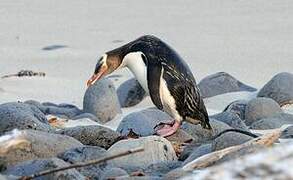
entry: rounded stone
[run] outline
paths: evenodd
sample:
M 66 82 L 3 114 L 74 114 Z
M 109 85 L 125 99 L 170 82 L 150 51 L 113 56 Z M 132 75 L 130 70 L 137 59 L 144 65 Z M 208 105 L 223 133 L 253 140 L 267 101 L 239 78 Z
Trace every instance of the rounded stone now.
M 18 129 L 22 130 L 27 129 L 31 129 L 44 131 L 48 132 L 54 129 L 50 126 L 46 117 L 36 106 L 18 102 L 14 102 L 10 103 L 0 104 L 0 135 L 2 135 L 7 132 L 17 128 Z
M 206 77 L 199 82 L 198 86 L 201 92 L 201 95 L 205 98 L 206 98 L 226 93 L 231 92 L 243 91 L 247 91 L 251 92 L 256 91 L 256 89 L 241 82 L 229 74 L 225 72 L 219 72 L 214 74 L 213 74 Z
M 62 130 L 58 133 L 63 134 L 70 136 L 78 140 L 85 145 L 99 146 L 107 149 L 113 144 L 120 138 L 120 134 L 108 128 L 102 126 L 96 125 L 91 125 L 87 126 L 79 126 L 70 128 L 66 128 Z
M 146 109 L 141 111 L 132 113 L 123 118 L 118 127 L 116 131 L 120 133 L 121 135 L 126 136 L 131 132 L 139 136 L 146 136 L 153 135 L 155 132 L 155 127 L 161 123 L 169 123 L 173 122 L 173 119 L 167 114 L 159 110 L 154 108 L 149 108 L 151 109 Z
M 283 72 L 274 76 L 269 82 L 265 84 L 263 88 L 259 91 L 258 96 L 259 97 L 265 97 L 274 99 L 277 103 L 281 106 L 288 104 L 292 104 L 293 102 L 293 85 L 292 87 L 293 81 L 293 73 Z
M 244 120 L 245 118 L 245 111 L 248 101 L 246 100 L 239 100 L 235 101 L 228 105 L 224 110 L 226 112 L 230 112 L 235 114 L 238 115 L 241 120 Z
M 83 110 L 86 112 L 94 114 L 100 121 L 101 123 L 105 123 L 113 119 L 117 114 L 121 113 L 120 103 L 119 102 L 114 85 L 113 84 L 109 79 L 102 79 L 96 82 L 86 90 L 83 101 Z
M 139 83 L 135 78 L 131 78 L 120 85 L 117 90 L 117 93 L 121 107 L 129 107 L 134 106 L 139 103 L 146 97 L 146 93 L 142 86 Z
M 255 122 L 249 127 L 252 129 L 256 129 L 260 130 L 273 129 L 282 127 L 283 125 L 292 124 L 293 124 L 293 116 L 292 114 L 280 113 L 271 117 L 265 118 Z
M 251 100 L 248 103 L 246 107 L 245 114 L 246 120 L 245 118 L 245 123 L 248 125 L 250 125 L 255 122 L 261 119 L 270 117 L 277 114 L 282 113 L 282 109 L 280 108 L 279 104 L 272 99 L 268 98 L 255 98 Z
M 210 117 L 213 118 L 225 123 L 232 127 L 236 129 L 240 129 L 242 130 L 249 131 L 248 127 L 245 125 L 244 121 L 240 119 L 238 115 L 231 112 L 225 111 L 227 112 L 223 112 L 212 116 Z
M 248 141 L 254 139 L 251 137 L 240 133 L 234 132 L 228 132 L 215 139 L 212 143 L 212 150 L 215 151 L 216 151 L 227 148 L 228 147 L 237 145 L 242 144 Z
M 119 141 L 110 147 L 107 152 L 109 155 L 113 155 L 119 152 L 121 152 L 135 148 L 142 147 L 144 151 L 117 158 L 109 161 L 114 167 L 120 167 L 124 169 L 123 167 L 138 167 L 145 168 L 152 164 L 162 162 L 173 161 L 178 159 L 171 143 L 164 138 L 157 136 L 149 136 L 147 137 L 142 137 L 138 139 L 131 139 L 123 140 Z

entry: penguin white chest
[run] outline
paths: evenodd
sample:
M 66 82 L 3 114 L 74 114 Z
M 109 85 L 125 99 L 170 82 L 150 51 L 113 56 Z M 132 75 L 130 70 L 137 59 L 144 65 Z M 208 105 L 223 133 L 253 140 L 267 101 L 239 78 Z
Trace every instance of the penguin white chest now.
M 178 121 L 182 121 L 182 117 L 181 117 L 176 109 L 176 102 L 174 98 L 171 94 L 171 93 L 168 88 L 167 83 L 163 78 L 164 68 L 162 68 L 160 80 L 160 96 L 164 111 L 165 111 L 170 115 L 176 120 Z
M 149 92 L 147 82 L 147 67 L 144 62 L 142 58 L 143 53 L 141 52 L 134 52 L 126 55 L 123 60 L 121 65 L 122 67 L 125 66 L 129 68 L 131 72 L 135 75 L 136 78 L 147 93 L 148 94 Z

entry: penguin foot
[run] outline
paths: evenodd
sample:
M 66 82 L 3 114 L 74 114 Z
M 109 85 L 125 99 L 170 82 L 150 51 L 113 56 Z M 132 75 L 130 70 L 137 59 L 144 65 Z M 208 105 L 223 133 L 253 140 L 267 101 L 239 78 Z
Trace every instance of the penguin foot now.
M 156 134 L 160 136 L 165 137 L 172 135 L 178 130 L 180 126 L 180 122 L 176 121 L 172 124 L 164 124 L 156 130 Z

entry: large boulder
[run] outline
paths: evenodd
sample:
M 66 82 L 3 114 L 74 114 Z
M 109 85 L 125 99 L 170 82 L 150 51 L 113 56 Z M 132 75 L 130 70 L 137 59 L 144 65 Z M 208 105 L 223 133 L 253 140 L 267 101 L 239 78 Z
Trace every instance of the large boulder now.
M 99 119 L 101 123 L 105 123 L 113 119 L 117 114 L 121 113 L 121 110 L 119 102 L 114 85 L 113 84 L 109 79 L 102 79 L 96 82 L 86 90 L 83 101 L 83 110 L 86 112 L 94 114 Z
M 115 167 L 120 167 L 124 169 L 123 167 L 138 167 L 145 168 L 152 164 L 161 162 L 165 162 L 177 160 L 176 155 L 171 143 L 164 138 L 157 136 L 150 136 L 146 137 L 142 137 L 138 139 L 134 139 L 122 140 L 116 143 L 109 148 L 107 152 L 109 155 L 135 148 L 142 147 L 144 151 L 128 155 L 128 156 L 121 157 L 108 161 Z
M 48 133 L 40 131 L 32 130 L 22 130 L 24 131 L 19 131 L 8 136 L 8 140 L 4 142 L 1 142 L 3 147 L 1 147 L 0 155 L 0 159 L 6 164 L 4 165 L 10 165 L 15 164 L 19 162 L 41 158 L 47 158 L 54 157 L 58 154 L 68 149 L 82 146 L 83 144 L 73 138 L 68 136 Z
M 274 99 L 277 102 L 282 106 L 288 104 L 292 104 L 293 102 L 293 85 L 292 87 L 293 81 L 293 75 L 292 73 L 284 72 L 276 75 L 266 84 L 264 86 L 259 92 L 258 95 L 258 97 L 265 97 Z
M 146 109 L 141 111 L 132 113 L 123 118 L 118 127 L 116 131 L 120 133 L 124 136 L 128 135 L 131 131 L 132 132 L 139 136 L 146 136 L 153 135 L 155 132 L 155 127 L 161 123 L 171 123 L 173 120 L 169 115 L 157 109 L 151 108 L 150 109 Z
M 26 176 L 34 174 L 43 171 L 53 169 L 59 167 L 64 167 L 69 165 L 69 164 L 60 159 L 56 158 L 50 158 L 48 159 L 42 159 L 26 161 L 16 165 L 8 167 L 6 171 L 4 173 L 8 175 L 21 176 Z M 68 169 L 70 170 L 61 171 L 47 175 L 37 178 L 35 179 L 49 180 L 53 179 L 64 180 L 85 180 L 87 179 L 76 170 L 74 169 Z
M 181 128 L 183 129 L 192 136 L 193 136 L 194 140 L 194 142 L 202 143 L 206 143 L 206 142 L 211 140 L 214 136 L 227 129 L 233 129 L 233 128 L 225 123 L 222 122 L 211 118 L 210 121 L 213 131 L 207 130 L 202 128 L 201 125 L 195 125 L 185 122 L 182 124 Z
M 66 162 L 70 164 L 73 164 L 82 162 L 86 162 L 92 160 L 98 159 L 104 157 L 106 154 L 106 150 L 100 147 L 94 146 L 83 146 L 81 147 L 73 148 L 59 154 L 58 157 Z M 107 164 L 107 162 L 103 162 L 103 163 L 91 165 L 92 166 L 87 166 L 79 168 L 77 168 L 78 171 L 85 176 L 90 179 L 99 179 L 103 173 L 106 168 Z
M 117 90 L 117 93 L 121 107 L 130 107 L 135 105 L 139 103 L 146 97 L 146 93 L 142 86 L 139 83 L 135 78 L 131 78 L 120 85 Z
M 46 117 L 45 116 L 37 107 L 29 105 L 24 103 L 16 102 L 14 102 L 10 103 L 0 104 L 0 135 L 2 135 L 7 132 L 17 128 L 18 129 L 33 129 L 37 130 L 46 131 L 48 132 L 52 130 L 52 128 L 49 124 Z
M 161 177 L 168 173 L 169 172 L 177 168 L 181 167 L 182 163 L 183 162 L 177 161 L 172 161 L 168 162 L 161 162 L 153 164 L 144 169 L 144 173 L 150 176 Z
M 78 140 L 85 145 L 99 146 L 107 149 L 113 144 L 120 138 L 120 134 L 106 127 L 101 126 L 97 125 L 92 125 L 88 126 L 79 126 L 70 128 L 66 128 L 62 130 L 58 133 L 63 134 L 70 136 Z
M 211 118 L 216 119 L 227 124 L 232 127 L 236 129 L 241 129 L 247 131 L 249 131 L 248 127 L 245 125 L 244 121 L 240 119 L 240 117 L 236 114 L 231 112 L 225 111 L 224 112 L 211 116 Z
M 276 103 L 273 99 L 267 98 L 256 98 L 249 101 L 246 107 L 245 114 L 245 123 L 248 125 L 250 125 L 255 122 L 261 119 L 270 117 L 277 114 L 282 113 L 282 109 L 280 107 L 277 102 Z
M 260 130 L 273 129 L 282 127 L 284 125 L 288 125 L 293 124 L 293 116 L 292 114 L 280 113 L 281 114 L 277 114 L 271 117 L 265 118 L 255 122 L 249 127 L 252 129 L 256 129 Z
M 201 95 L 205 98 L 214 96 L 230 92 L 244 91 L 248 91 L 251 92 L 256 91 L 256 89 L 241 82 L 229 74 L 224 72 L 218 72 L 218 73 L 210 75 L 206 77 L 199 82 L 198 86 L 201 92 Z

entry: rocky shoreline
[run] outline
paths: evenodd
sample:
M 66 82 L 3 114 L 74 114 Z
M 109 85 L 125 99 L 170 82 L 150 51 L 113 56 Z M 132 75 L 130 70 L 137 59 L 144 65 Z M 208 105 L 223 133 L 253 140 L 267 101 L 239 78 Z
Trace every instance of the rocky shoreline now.
M 293 161 L 293 150 L 291 141 L 293 134 L 293 115 L 283 109 L 293 108 L 293 74 L 284 72 L 276 75 L 258 91 L 254 88 L 239 81 L 227 73 L 221 72 L 206 77 L 199 84 L 200 92 L 207 98 L 226 93 L 242 91 L 257 92 L 257 97 L 250 99 L 240 99 L 231 103 L 220 113 L 210 116 L 211 124 L 214 130 L 213 134 L 209 133 L 198 125 L 194 125 L 184 122 L 180 130 L 175 134 L 166 138 L 154 136 L 154 129 L 159 123 L 171 121 L 171 117 L 153 107 L 129 114 L 122 119 L 116 131 L 104 126 L 104 124 L 111 121 L 118 114 L 122 112 L 121 108 L 134 106 L 143 100 L 146 94 L 135 79 L 128 80 L 116 90 L 112 82 L 107 77 L 86 90 L 82 109 L 70 104 L 56 104 L 48 102 L 41 103 L 35 100 L 30 100 L 23 102 L 9 102 L 0 105 L 0 179 L 16 179 L 22 176 L 33 174 L 45 170 L 100 158 L 136 147 L 143 147 L 144 151 L 115 159 L 99 164 L 59 172 L 41 177 L 38 179 L 176 179 L 180 178 L 189 179 L 207 179 L 228 178 L 232 179 L 251 178 L 264 178 L 271 177 L 287 179 L 293 178 L 293 171 L 289 168 Z M 289 126 L 282 131 L 280 139 L 272 148 L 262 145 L 252 145 L 228 155 L 224 156 L 214 163 L 197 171 L 186 171 L 183 167 L 199 158 L 209 154 L 247 143 L 254 140 L 252 137 L 235 132 L 228 132 L 215 139 L 211 138 L 224 130 L 234 128 L 252 132 L 259 130 L 271 130 L 280 128 L 285 126 Z M 69 127 L 69 122 L 77 124 Z M 282 142 L 285 138 L 289 142 Z

